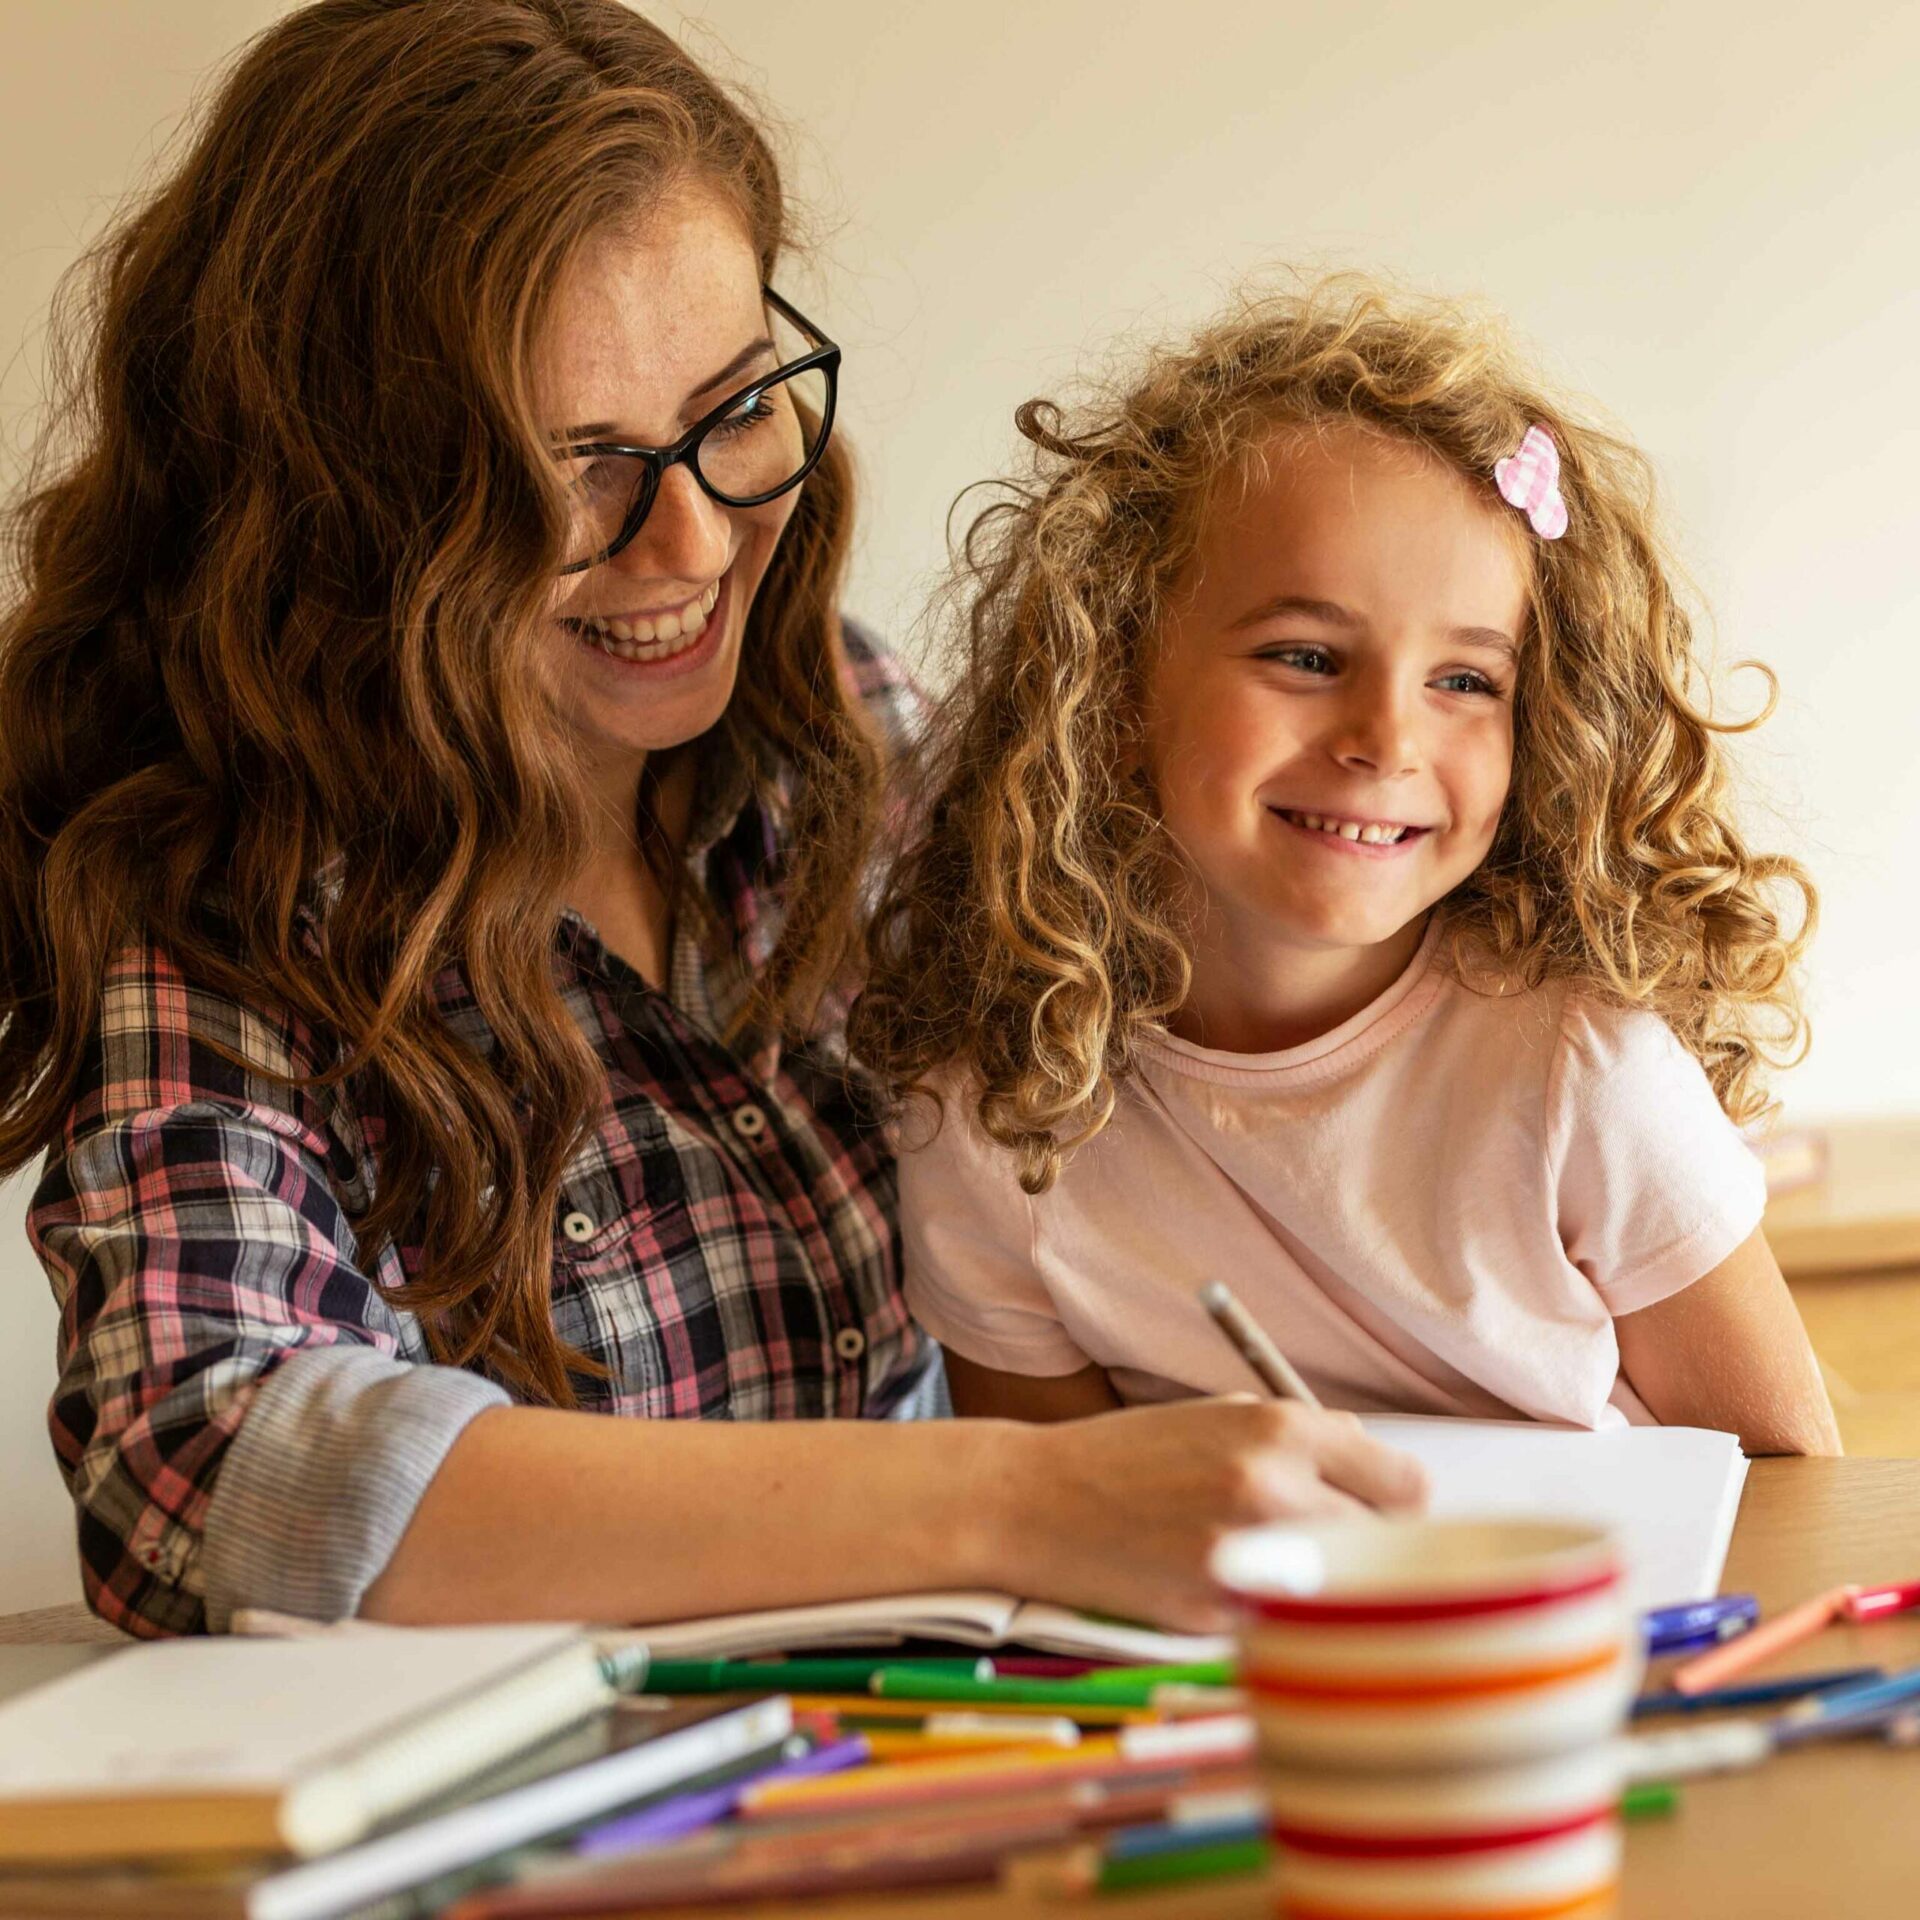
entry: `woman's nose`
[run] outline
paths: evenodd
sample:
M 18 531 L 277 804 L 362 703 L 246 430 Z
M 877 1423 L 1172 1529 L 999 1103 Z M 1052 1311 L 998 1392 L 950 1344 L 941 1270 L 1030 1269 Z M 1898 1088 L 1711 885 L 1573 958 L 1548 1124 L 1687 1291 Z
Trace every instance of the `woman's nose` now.
M 674 466 L 663 477 L 642 526 L 632 542 L 608 563 L 636 580 L 666 580 L 698 587 L 718 577 L 728 564 L 732 541 L 728 510 L 708 496 L 685 466 Z

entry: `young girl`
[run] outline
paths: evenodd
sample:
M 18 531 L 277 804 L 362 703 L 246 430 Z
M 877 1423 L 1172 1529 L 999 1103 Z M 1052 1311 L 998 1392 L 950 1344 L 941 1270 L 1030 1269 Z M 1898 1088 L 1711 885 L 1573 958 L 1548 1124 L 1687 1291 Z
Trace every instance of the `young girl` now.
M 1046 403 L 1020 410 L 1036 470 L 1011 501 L 987 509 L 966 544 L 972 654 L 949 706 L 924 835 L 893 876 L 855 1043 L 900 1092 L 931 1094 L 940 1124 L 907 1117 L 901 1177 L 909 1304 L 947 1347 L 957 1407 L 1041 1419 L 1255 1384 L 1195 1300 L 1206 1280 L 1225 1279 L 1331 1406 L 1575 1422 L 1668 1421 L 1734 1429 L 1750 1451 L 1837 1451 L 1835 1423 L 1803 1330 L 1760 1229 L 1763 1179 L 1736 1126 L 1765 1110 L 1760 1071 L 1804 1035 L 1792 977 L 1815 901 L 1796 863 L 1751 851 L 1733 821 L 1717 723 L 1701 707 L 1688 627 L 1655 539 L 1643 458 L 1556 404 L 1473 317 L 1345 280 L 1248 306 L 1070 418 Z

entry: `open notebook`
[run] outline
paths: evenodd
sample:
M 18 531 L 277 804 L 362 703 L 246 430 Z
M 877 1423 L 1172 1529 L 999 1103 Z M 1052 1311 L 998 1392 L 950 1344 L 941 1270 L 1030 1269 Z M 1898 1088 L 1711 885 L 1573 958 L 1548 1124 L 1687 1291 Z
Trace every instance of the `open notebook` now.
M 1593 1433 L 1529 1423 L 1407 1416 L 1366 1416 L 1369 1431 L 1421 1459 L 1432 1477 L 1432 1513 L 1443 1516 L 1580 1518 L 1610 1525 L 1626 1545 L 1634 1605 L 1645 1609 L 1716 1593 L 1748 1465 L 1733 1435 L 1690 1427 L 1623 1427 Z M 988 1591 L 899 1596 L 695 1620 L 597 1635 L 603 1648 L 646 1645 L 657 1659 L 738 1657 L 800 1649 L 884 1647 L 914 1636 L 985 1649 L 1014 1644 L 1048 1652 L 1127 1661 L 1170 1663 L 1225 1657 L 1229 1643 L 1219 1638 L 1162 1634 Z
M 596 1642 L 607 1652 L 643 1644 L 655 1658 L 729 1658 L 805 1649 L 888 1647 L 910 1639 L 934 1639 L 982 1649 L 1016 1645 L 1056 1654 L 1139 1663 L 1177 1663 L 1224 1658 L 1230 1643 L 1223 1638 L 1164 1633 L 990 1591 L 956 1591 L 895 1596 L 725 1616 L 595 1633 Z

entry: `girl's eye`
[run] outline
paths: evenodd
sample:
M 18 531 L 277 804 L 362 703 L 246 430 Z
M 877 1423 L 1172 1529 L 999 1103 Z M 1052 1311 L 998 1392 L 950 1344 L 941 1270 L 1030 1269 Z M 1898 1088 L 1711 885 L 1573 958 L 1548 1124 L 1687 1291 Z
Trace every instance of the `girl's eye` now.
M 1257 657 L 1317 676 L 1329 675 L 1335 668 L 1333 657 L 1326 648 L 1315 645 L 1294 645 L 1264 651 Z
M 1431 683 L 1442 690 L 1455 693 L 1484 695 L 1498 697 L 1500 690 L 1488 677 L 1474 670 L 1460 668 Z

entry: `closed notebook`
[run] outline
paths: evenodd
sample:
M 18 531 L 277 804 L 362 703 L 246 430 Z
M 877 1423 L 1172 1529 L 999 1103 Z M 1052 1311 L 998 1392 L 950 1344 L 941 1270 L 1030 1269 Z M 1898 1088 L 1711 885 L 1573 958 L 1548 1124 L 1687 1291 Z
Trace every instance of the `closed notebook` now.
M 0 1706 L 0 1864 L 234 1854 L 319 1855 L 357 1841 L 382 1821 L 598 1710 L 612 1698 L 595 1649 L 575 1626 L 356 1629 L 351 1635 L 292 1640 L 201 1638 L 146 1643 L 115 1653 Z
M 452 1899 L 520 1870 L 535 1849 L 589 1822 L 773 1763 L 792 1731 L 791 1705 L 783 1696 L 747 1701 L 711 1696 L 658 1709 L 628 1700 L 474 1778 L 358 1844 L 318 1859 L 242 1867 L 181 1861 L 136 1870 L 119 1864 L 81 1871 L 0 1867 L 0 1920 L 329 1920 L 438 1914 Z

